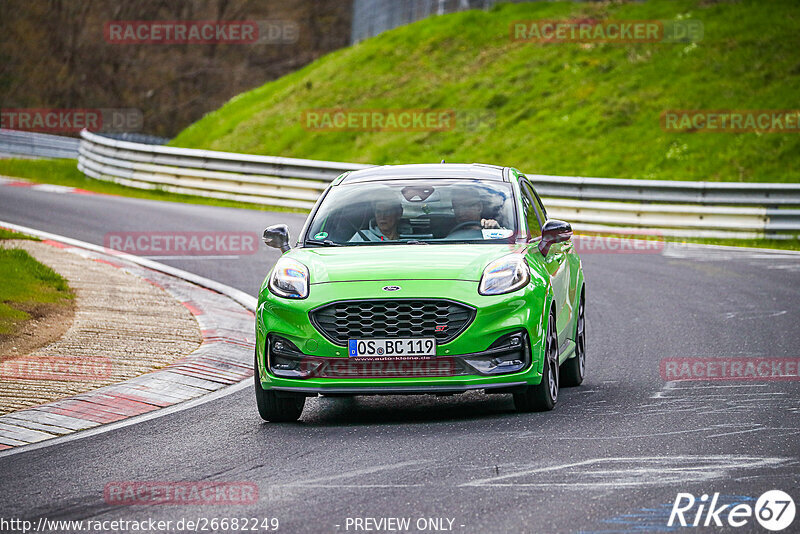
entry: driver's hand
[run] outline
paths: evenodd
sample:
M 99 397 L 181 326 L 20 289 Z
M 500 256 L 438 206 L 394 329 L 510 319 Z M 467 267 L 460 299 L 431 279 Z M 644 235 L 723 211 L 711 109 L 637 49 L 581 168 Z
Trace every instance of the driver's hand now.
M 481 219 L 481 227 L 485 229 L 496 229 L 501 228 L 499 224 L 496 220 L 492 219 Z

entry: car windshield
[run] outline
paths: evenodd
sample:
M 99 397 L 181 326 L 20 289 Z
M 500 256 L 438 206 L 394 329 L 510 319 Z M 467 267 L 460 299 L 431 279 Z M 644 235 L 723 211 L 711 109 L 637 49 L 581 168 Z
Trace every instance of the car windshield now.
M 305 244 L 324 246 L 351 246 L 414 243 L 495 243 L 513 240 L 517 229 L 512 190 L 509 183 L 491 181 L 436 178 L 345 184 L 331 188 L 312 220 L 305 238 Z

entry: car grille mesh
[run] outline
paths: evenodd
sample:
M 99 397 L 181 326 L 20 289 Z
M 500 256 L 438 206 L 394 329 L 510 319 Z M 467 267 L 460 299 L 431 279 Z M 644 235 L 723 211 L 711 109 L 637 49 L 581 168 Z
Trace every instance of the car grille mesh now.
M 439 344 L 451 341 L 463 331 L 473 319 L 474 310 L 466 305 L 442 299 L 397 299 L 386 300 L 341 301 L 324 306 L 311 312 L 312 323 L 324 336 L 337 345 L 346 345 L 350 338 L 407 338 L 434 337 Z

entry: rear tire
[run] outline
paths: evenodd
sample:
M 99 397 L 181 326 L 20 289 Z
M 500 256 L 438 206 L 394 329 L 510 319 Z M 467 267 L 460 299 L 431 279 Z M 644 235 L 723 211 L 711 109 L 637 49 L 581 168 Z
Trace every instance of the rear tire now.
M 559 384 L 558 357 L 558 341 L 556 331 L 555 317 L 551 314 L 549 318 L 545 346 L 545 360 L 543 366 L 542 379 L 539 385 L 529 386 L 523 392 L 514 394 L 514 402 L 518 412 L 551 411 L 557 403 Z
M 257 352 L 254 361 L 254 377 L 256 398 L 259 414 L 263 420 L 273 422 L 290 422 L 298 420 L 302 413 L 305 402 L 305 396 L 298 394 L 287 392 L 278 393 L 271 390 L 264 390 L 261 385 L 258 365 Z
M 565 387 L 575 387 L 580 385 L 583 381 L 585 376 L 586 356 L 585 327 L 584 304 L 584 295 L 582 291 L 579 303 L 576 328 L 575 347 L 575 355 L 564 362 L 561 367 L 561 385 Z

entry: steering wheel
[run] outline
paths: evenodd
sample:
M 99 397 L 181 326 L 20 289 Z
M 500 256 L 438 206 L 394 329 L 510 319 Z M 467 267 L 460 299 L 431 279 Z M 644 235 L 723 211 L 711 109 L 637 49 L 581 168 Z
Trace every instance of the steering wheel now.
M 479 221 L 467 221 L 458 224 L 450 230 L 449 235 L 463 228 L 471 226 L 472 227 L 476 227 L 481 230 L 481 225 Z

